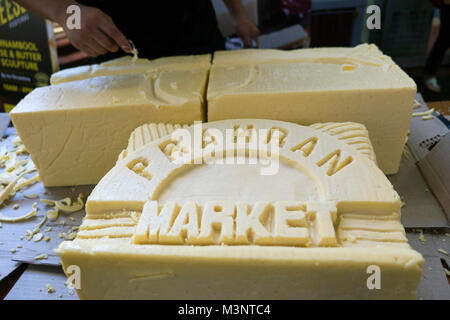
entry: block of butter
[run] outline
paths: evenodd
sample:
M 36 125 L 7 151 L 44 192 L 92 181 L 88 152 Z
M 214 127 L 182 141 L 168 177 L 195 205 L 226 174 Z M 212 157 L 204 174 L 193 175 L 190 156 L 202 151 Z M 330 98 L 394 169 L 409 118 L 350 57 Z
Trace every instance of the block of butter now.
M 304 125 L 320 122 L 334 122 L 351 121 L 364 124 L 367 128 L 381 169 L 385 174 L 392 174 L 397 172 L 411 117 L 416 87 L 415 82 L 393 62 L 390 57 L 386 56 L 374 45 L 363 44 L 353 48 L 323 48 L 288 51 L 251 49 L 247 50 L 215 52 L 211 69 L 207 95 L 208 105 L 208 121 L 237 118 L 259 118 L 289 121 Z
M 50 81 L 51 84 L 56 84 L 101 76 L 125 74 L 137 73 L 149 71 L 176 70 L 181 71 L 195 69 L 207 69 L 210 67 L 211 55 L 206 54 L 204 55 L 180 56 L 164 57 L 153 60 L 149 60 L 144 58 L 139 58 L 134 61 L 132 56 L 127 56 L 120 58 L 107 61 L 100 64 L 88 65 L 65 69 L 52 74 Z
M 83 299 L 396 299 L 413 298 L 422 273 L 423 257 L 409 246 L 400 218 L 401 201 L 390 183 L 375 163 L 370 142 L 363 126 L 351 123 L 322 123 L 309 127 L 274 120 L 235 119 L 194 125 L 186 128 L 151 124 L 136 129 L 114 167 L 103 177 L 88 199 L 86 208 L 87 214 L 74 241 L 64 241 L 56 250 L 62 261 L 63 268 L 77 289 L 78 296 Z
M 126 146 L 130 134 L 136 127 L 149 122 L 160 122 L 190 124 L 197 120 L 203 120 L 205 116 L 204 94 L 209 70 L 208 66 L 194 69 L 174 66 L 172 68 L 136 73 L 118 74 L 88 78 L 35 89 L 22 100 L 10 113 L 13 123 L 39 171 L 41 179 L 45 186 L 58 186 L 92 184 L 97 183 L 104 174 L 113 167 L 118 155 Z

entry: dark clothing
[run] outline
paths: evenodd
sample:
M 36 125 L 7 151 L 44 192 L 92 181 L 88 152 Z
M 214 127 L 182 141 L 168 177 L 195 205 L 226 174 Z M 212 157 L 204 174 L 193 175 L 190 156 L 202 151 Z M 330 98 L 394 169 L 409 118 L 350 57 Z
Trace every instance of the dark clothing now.
M 446 52 L 450 45 L 450 6 L 442 6 L 440 9 L 440 28 L 438 37 L 427 59 L 424 72 L 426 76 L 435 76 L 437 72 L 439 66 L 443 60 Z
M 116 25 L 127 38 L 132 40 L 139 52 L 139 57 L 151 59 L 167 56 L 212 53 L 213 51 L 225 49 L 225 41 L 219 30 L 214 10 L 210 0 L 183 1 L 171 0 L 158 1 L 152 0 L 134 0 L 122 1 L 100 0 L 80 0 L 80 3 L 98 8 L 110 16 Z M 121 52 L 117 54 L 107 54 L 98 58 L 104 61 L 125 54 Z
M 430 0 L 432 4 L 436 7 L 440 9 L 445 6 L 450 4 L 448 0 Z

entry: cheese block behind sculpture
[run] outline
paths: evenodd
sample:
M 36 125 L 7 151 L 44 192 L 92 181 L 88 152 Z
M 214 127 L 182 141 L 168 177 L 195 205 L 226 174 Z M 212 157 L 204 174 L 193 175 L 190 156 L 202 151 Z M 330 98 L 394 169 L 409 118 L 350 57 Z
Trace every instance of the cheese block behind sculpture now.
M 166 57 L 150 60 L 144 58 L 140 58 L 134 61 L 132 57 L 128 56 L 104 62 L 100 64 L 86 65 L 72 68 L 64 69 L 53 74 L 52 75 L 50 80 L 51 84 L 56 84 L 102 76 L 124 74 L 139 73 L 141 72 L 163 70 L 174 70 L 209 69 L 211 59 L 211 55 L 207 54 L 203 55 L 181 56 Z
M 203 120 L 205 115 L 203 98 L 208 74 L 208 68 L 190 69 L 156 70 L 143 73 L 102 76 L 48 86 L 36 89 L 25 97 L 10 113 L 13 122 L 22 140 L 38 169 L 45 186 L 56 186 L 94 184 L 113 166 L 121 150 L 126 147 L 129 134 L 139 125 L 150 122 L 160 122 L 190 124 L 197 120 Z
M 74 241 L 64 241 L 56 251 L 61 258 L 66 275 L 80 272 L 77 294 L 84 299 L 348 299 L 396 299 L 413 298 L 420 278 L 423 264 L 422 256 L 410 248 L 400 218 L 401 201 L 392 186 L 370 156 L 370 141 L 359 151 L 354 140 L 343 134 L 354 128 L 361 132 L 361 126 L 352 124 L 318 124 L 313 128 L 279 121 L 243 119 L 213 122 L 181 128 L 164 137 L 150 141 L 168 130 L 162 125 L 148 125 L 136 130 L 127 150 L 94 189 L 87 201 L 86 216 Z
M 236 118 L 262 118 L 289 121 L 305 125 L 320 122 L 332 122 L 352 121 L 364 124 L 368 129 L 380 168 L 387 174 L 392 174 L 397 172 L 412 113 L 413 101 L 416 91 L 416 84 L 389 57 L 384 55 L 373 45 L 361 45 L 354 48 L 323 48 L 288 51 L 270 50 L 246 50 L 227 52 L 215 52 L 207 91 L 208 109 L 208 121 Z

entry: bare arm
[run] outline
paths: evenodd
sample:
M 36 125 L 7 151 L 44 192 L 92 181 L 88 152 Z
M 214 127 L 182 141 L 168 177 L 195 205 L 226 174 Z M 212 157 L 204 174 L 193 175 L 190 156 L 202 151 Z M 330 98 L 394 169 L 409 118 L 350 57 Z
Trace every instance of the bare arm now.
M 245 47 L 251 47 L 251 40 L 255 41 L 256 45 L 259 46 L 258 41 L 259 31 L 257 27 L 254 22 L 250 20 L 246 13 L 243 5 L 242 0 L 223 0 L 234 20 L 236 28 L 236 32 L 239 37 L 243 40 Z
M 131 53 L 131 46 L 126 38 L 115 25 L 111 17 L 110 17 L 97 8 L 82 5 L 74 0 L 17 0 L 15 1 L 28 10 L 46 19 L 52 20 L 62 26 L 72 44 L 78 49 L 85 52 L 89 55 L 94 57 L 109 52 L 116 52 L 120 47 L 127 53 Z M 67 13 L 67 8 L 71 5 L 76 5 L 80 7 L 81 29 L 69 29 L 66 22 L 70 14 Z

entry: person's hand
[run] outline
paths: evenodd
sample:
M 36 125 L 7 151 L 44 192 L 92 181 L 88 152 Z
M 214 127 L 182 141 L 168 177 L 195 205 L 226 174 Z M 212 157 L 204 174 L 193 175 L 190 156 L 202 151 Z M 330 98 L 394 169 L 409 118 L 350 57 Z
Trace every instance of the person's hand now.
M 257 48 L 259 45 L 258 39 L 259 33 L 259 31 L 255 23 L 245 16 L 236 20 L 236 33 L 242 40 L 244 44 L 245 48 L 253 47 L 252 46 L 252 39 L 255 43 Z
M 95 57 L 110 52 L 117 52 L 119 47 L 127 53 L 131 53 L 132 49 L 129 42 L 113 22 L 112 18 L 100 10 L 94 7 L 80 5 L 81 11 L 81 29 L 67 29 L 66 22 L 67 17 L 65 13 L 61 15 L 59 23 L 64 29 L 69 40 L 75 48 L 86 53 L 90 56 Z

